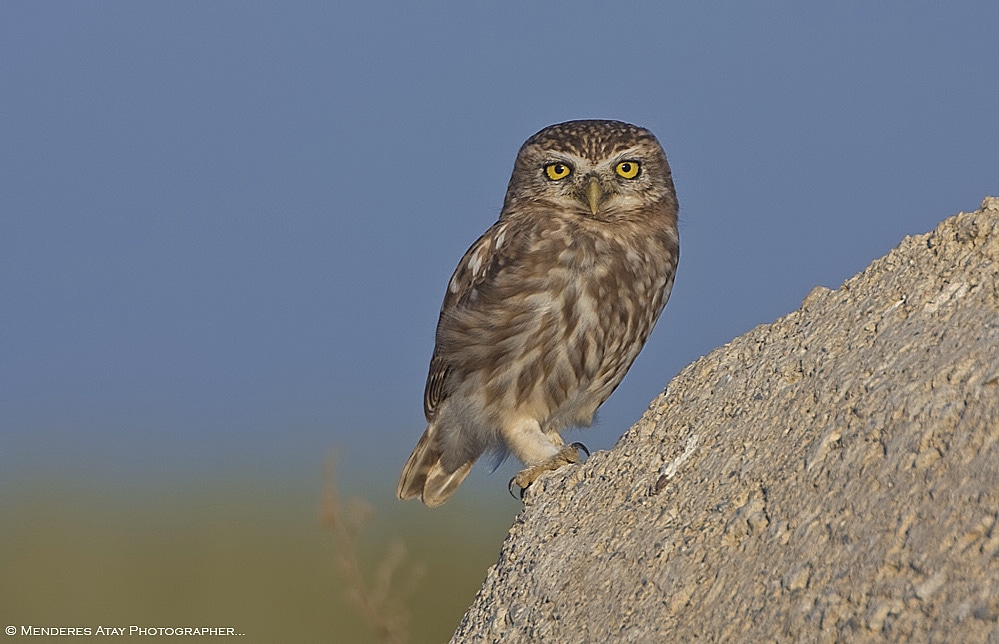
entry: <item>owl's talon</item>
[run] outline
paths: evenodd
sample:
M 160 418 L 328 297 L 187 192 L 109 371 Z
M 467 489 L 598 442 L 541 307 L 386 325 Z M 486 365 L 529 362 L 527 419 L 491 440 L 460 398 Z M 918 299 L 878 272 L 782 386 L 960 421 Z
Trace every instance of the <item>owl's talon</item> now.
M 508 490 L 511 496 L 512 497 L 519 500 L 523 500 L 524 488 L 521 488 L 519 497 L 514 494 L 513 488 L 517 477 L 511 478 L 508 484 Z
M 579 451 L 581 450 L 589 457 L 589 450 L 581 443 L 576 442 L 563 447 L 556 454 L 545 461 L 534 466 L 524 469 L 511 479 L 508 485 L 508 490 L 515 499 L 513 491 L 515 485 L 520 488 L 520 498 L 522 501 L 526 490 L 543 472 L 556 470 L 566 465 L 580 462 Z

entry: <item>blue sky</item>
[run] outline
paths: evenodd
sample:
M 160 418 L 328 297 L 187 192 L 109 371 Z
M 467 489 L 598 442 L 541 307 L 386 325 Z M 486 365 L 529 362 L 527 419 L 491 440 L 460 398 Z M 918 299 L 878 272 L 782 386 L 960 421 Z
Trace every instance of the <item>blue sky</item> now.
M 645 350 L 593 428 L 575 436 L 595 449 L 609 448 L 680 368 L 749 329 L 792 311 L 816 284 L 834 288 L 909 235 L 928 231 L 944 218 L 999 193 L 999 57 L 995 47 L 996 3 L 615 3 L 98 3 L 4 2 L 0 15 L 0 481 L 95 480 L 125 485 L 233 476 L 312 480 L 328 450 L 340 445 L 345 476 L 383 475 L 385 496 L 423 428 L 422 393 L 439 306 L 450 273 L 468 245 L 496 219 L 519 144 L 547 124 L 575 118 L 618 118 L 653 129 L 669 155 L 681 205 L 681 261 L 672 300 Z

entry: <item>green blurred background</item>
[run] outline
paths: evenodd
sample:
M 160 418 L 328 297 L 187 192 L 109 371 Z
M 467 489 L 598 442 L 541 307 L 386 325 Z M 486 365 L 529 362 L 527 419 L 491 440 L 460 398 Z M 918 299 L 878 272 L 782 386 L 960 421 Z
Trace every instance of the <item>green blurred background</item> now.
M 343 547 L 323 517 L 325 475 L 317 471 L 314 484 L 294 485 L 232 479 L 164 488 L 102 489 L 84 485 L 61 487 L 28 486 L 4 490 L 0 507 L 0 618 L 5 626 L 52 626 L 233 627 L 248 642 L 382 642 L 349 599 L 351 587 L 336 560 Z M 486 501 L 480 489 L 460 496 L 436 512 L 402 502 L 374 503 L 360 533 L 357 559 L 370 586 L 390 551 L 401 543 L 406 553 L 393 581 L 394 596 L 411 584 L 413 592 L 399 597 L 412 642 L 447 641 L 497 556 L 510 522 L 521 505 L 512 499 Z M 343 499 L 372 497 L 371 487 L 360 484 L 340 489 Z M 95 637 L 85 641 L 130 639 Z

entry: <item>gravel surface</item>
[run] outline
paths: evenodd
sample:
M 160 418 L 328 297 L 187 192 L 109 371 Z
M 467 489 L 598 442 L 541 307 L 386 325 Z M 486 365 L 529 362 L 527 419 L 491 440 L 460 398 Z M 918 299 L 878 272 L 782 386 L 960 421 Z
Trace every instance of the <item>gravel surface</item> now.
M 587 462 L 545 475 L 532 486 L 499 556 L 452 642 L 862 641 L 881 640 L 999 642 L 999 198 L 987 198 L 979 211 L 950 217 L 929 234 L 911 237 L 836 290 L 816 288 L 798 310 L 769 325 L 761 325 L 685 368 L 611 451 L 596 452 Z

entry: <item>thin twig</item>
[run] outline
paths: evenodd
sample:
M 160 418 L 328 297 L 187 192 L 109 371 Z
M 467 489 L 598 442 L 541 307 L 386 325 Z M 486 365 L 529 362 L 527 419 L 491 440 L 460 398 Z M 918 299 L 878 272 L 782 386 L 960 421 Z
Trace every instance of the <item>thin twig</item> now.
M 401 579 L 407 553 L 402 543 L 393 543 L 381 559 L 371 584 L 366 579 L 360 563 L 358 545 L 363 528 L 373 517 L 374 511 L 371 505 L 358 498 L 353 498 L 346 502 L 341 498 L 335 475 L 335 454 L 328 460 L 325 470 L 325 481 L 321 515 L 323 522 L 332 533 L 336 544 L 335 564 L 345 582 L 347 597 L 380 640 L 386 644 L 404 644 L 408 639 L 408 612 L 406 602 L 423 570 L 411 565 L 405 579 Z

